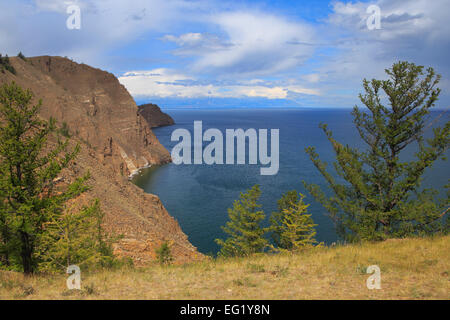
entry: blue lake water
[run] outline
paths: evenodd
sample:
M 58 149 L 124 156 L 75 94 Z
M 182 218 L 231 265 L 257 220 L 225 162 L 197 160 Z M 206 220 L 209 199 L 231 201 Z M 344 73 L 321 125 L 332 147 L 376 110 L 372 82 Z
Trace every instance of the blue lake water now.
M 193 137 L 193 123 L 198 120 L 202 120 L 203 130 L 214 128 L 220 129 L 225 137 L 225 129 L 279 129 L 280 137 L 280 165 L 278 174 L 271 176 L 260 175 L 260 165 L 180 165 L 170 164 L 149 168 L 134 178 L 133 182 L 148 192 L 158 195 L 170 214 L 177 219 L 182 229 L 188 236 L 191 243 L 204 253 L 216 253 L 219 249 L 213 240 L 225 237 L 220 227 L 228 220 L 227 208 L 230 208 L 241 192 L 257 184 L 261 186 L 262 195 L 260 200 L 267 217 L 276 209 L 276 202 L 284 192 L 294 189 L 306 195 L 305 201 L 310 204 L 309 210 L 317 226 L 317 240 L 330 244 L 338 239 L 332 222 L 321 205 L 315 202 L 303 187 L 302 180 L 315 183 L 326 188 L 325 182 L 303 149 L 308 146 L 314 146 L 322 159 L 330 164 L 334 161 L 332 147 L 319 127 L 320 122 L 327 123 L 337 140 L 346 144 L 364 147 L 352 122 L 351 110 L 324 110 L 237 109 L 223 110 L 192 109 L 188 110 L 163 110 L 174 118 L 176 125 L 153 129 L 161 143 L 170 151 L 178 142 L 171 142 L 171 133 L 178 128 L 189 129 Z M 439 160 L 426 174 L 424 185 L 439 188 L 447 184 L 450 177 L 448 162 Z M 448 120 L 448 116 L 441 119 L 441 123 Z M 414 150 L 407 151 L 409 157 Z

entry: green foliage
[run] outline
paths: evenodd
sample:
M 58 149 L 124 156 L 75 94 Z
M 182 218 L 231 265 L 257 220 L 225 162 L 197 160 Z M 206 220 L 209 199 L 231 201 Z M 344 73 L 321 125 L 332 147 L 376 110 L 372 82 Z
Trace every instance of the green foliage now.
M 11 72 L 12 74 L 16 74 L 16 72 L 15 68 L 11 65 L 8 55 L 7 54 L 4 58 L 0 53 L 0 72 L 4 73 L 6 71 L 4 70 Z
M 25 61 L 26 61 L 26 57 L 24 56 L 22 52 L 19 52 L 17 56 L 19 58 Z
M 173 255 L 172 257 L 170 246 L 168 242 L 166 241 L 162 243 L 160 247 L 155 250 L 155 251 L 157 258 L 157 259 L 161 265 L 168 265 L 172 263 L 173 261 Z
M 361 138 L 366 145 L 365 149 L 354 148 L 340 143 L 334 139 L 332 133 L 324 123 L 321 127 L 332 145 L 337 161 L 333 164 L 339 179 L 328 172 L 326 163 L 322 162 L 312 146 L 306 150 L 315 166 L 325 178 L 332 192 L 331 197 L 327 197 L 318 185 L 304 183 L 309 192 L 325 207 L 337 224 L 338 232 L 346 241 L 381 240 L 391 237 L 402 237 L 414 235 L 432 234 L 448 227 L 448 223 L 444 227 L 442 217 L 449 205 L 449 196 L 437 202 L 435 190 L 421 188 L 422 177 L 426 169 L 432 166 L 433 162 L 443 156 L 449 145 L 449 137 L 450 121 L 441 128 L 433 128 L 433 138 L 424 139 L 424 131 L 427 127 L 426 117 L 438 98 L 441 89 L 436 88 L 440 78 L 431 67 L 424 72 L 423 67 L 407 62 L 394 63 L 391 69 L 387 69 L 388 80 L 362 81 L 366 93 L 359 96 L 362 103 L 367 107 L 368 111 L 360 110 L 356 105 L 353 111 L 354 122 Z M 411 143 L 418 147 L 414 160 L 407 162 L 401 160 L 402 151 Z
M 299 195 L 296 190 L 291 190 L 282 195 L 282 196 L 277 202 L 278 211 L 273 212 L 270 218 L 271 230 L 272 232 L 271 236 L 273 241 L 276 246 L 282 248 L 284 247 L 281 241 L 280 237 L 283 230 L 282 228 L 284 215 L 283 212 L 285 209 L 289 209 L 294 204 L 299 201 Z
M 221 246 L 219 256 L 229 257 L 230 256 L 244 256 L 263 251 L 268 245 L 267 240 L 263 237 L 267 229 L 261 227 L 261 223 L 265 217 L 264 211 L 260 210 L 261 205 L 257 203 L 261 193 L 259 186 L 255 185 L 245 193 L 241 193 L 240 199 L 235 201 L 232 208 L 228 209 L 229 220 L 222 229 L 230 236 L 226 240 L 216 239 L 216 243 Z
M 279 212 L 273 212 L 271 219 L 271 229 L 273 230 L 275 243 L 279 250 L 297 251 L 303 248 L 313 246 L 316 242 L 315 237 L 316 233 L 315 228 L 316 224 L 314 224 L 311 214 L 307 214 L 308 205 L 303 202 L 304 195 L 300 194 L 300 198 L 296 191 L 288 191 L 278 202 Z
M 70 265 L 74 264 L 84 268 L 84 270 L 99 267 L 111 267 L 116 262 L 113 253 L 112 244 L 119 239 L 115 237 L 107 236 L 102 227 L 104 214 L 100 208 L 99 201 L 95 200 L 90 206 L 85 206 L 78 211 L 74 206 L 67 208 L 63 214 L 54 216 L 52 220 L 48 221 L 44 226 L 46 231 L 40 235 L 39 241 L 39 245 L 36 251 L 40 261 L 39 270 L 47 272 L 59 272 L 63 271 Z
M 70 138 L 71 137 L 70 133 L 69 128 L 66 122 L 63 122 L 61 128 L 59 128 L 59 133 L 63 136 L 67 138 Z
M 14 83 L 0 86 L 0 217 L 0 252 L 3 265 L 9 268 L 17 268 L 19 264 L 22 271 L 28 274 L 34 272 L 40 262 L 36 252 L 41 236 L 46 232 L 45 225 L 54 220 L 61 214 L 61 208 L 68 200 L 76 197 L 88 189 L 85 183 L 89 176 L 79 178 L 65 188 L 57 187 L 54 181 L 60 173 L 76 156 L 79 151 L 79 146 L 75 146 L 74 150 L 68 151 L 68 140 L 62 141 L 58 139 L 56 146 L 52 147 L 47 141 L 49 136 L 55 131 L 55 120 L 46 121 L 38 118 L 38 112 L 42 104 L 41 100 L 35 105 L 30 105 L 34 94 L 29 90 L 24 90 Z

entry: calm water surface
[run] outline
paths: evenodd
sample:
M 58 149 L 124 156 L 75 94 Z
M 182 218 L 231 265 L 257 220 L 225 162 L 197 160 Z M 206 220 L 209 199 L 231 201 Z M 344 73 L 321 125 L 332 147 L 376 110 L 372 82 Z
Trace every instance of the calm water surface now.
M 276 209 L 276 202 L 284 192 L 294 189 L 306 195 L 306 202 L 311 203 L 309 210 L 317 226 L 317 240 L 329 244 L 338 240 L 331 220 L 321 206 L 313 200 L 303 187 L 302 180 L 315 183 L 325 188 L 325 181 L 315 168 L 304 150 L 306 146 L 314 146 L 323 160 L 331 164 L 334 158 L 331 146 L 322 131 L 318 127 L 321 122 L 326 122 L 337 140 L 353 146 L 363 146 L 353 125 L 350 110 L 297 110 L 259 109 L 207 110 L 203 109 L 181 110 L 165 110 L 174 118 L 177 125 L 153 129 L 161 143 L 170 151 L 177 142 L 170 141 L 172 132 L 178 128 L 188 129 L 193 137 L 193 122 L 200 119 L 203 123 L 203 131 L 209 128 L 219 128 L 224 135 L 226 129 L 248 128 L 280 129 L 280 166 L 278 174 L 273 176 L 260 176 L 260 165 L 180 165 L 168 164 L 147 169 L 134 179 L 135 183 L 147 192 L 158 195 L 170 214 L 177 219 L 183 230 L 188 236 L 191 243 L 204 253 L 216 253 L 218 248 L 213 239 L 225 237 L 220 227 L 228 220 L 227 210 L 242 192 L 256 184 L 260 185 L 262 192 L 260 201 L 267 216 Z M 426 173 L 425 186 L 444 187 L 450 177 L 448 162 L 440 161 Z M 414 150 L 407 150 L 411 155 Z

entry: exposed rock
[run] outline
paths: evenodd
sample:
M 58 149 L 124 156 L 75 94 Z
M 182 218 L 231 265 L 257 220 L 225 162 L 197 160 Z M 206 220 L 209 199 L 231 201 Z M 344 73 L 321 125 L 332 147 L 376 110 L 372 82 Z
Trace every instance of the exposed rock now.
M 81 144 L 81 152 L 69 170 L 64 171 L 60 179 L 61 183 L 68 183 L 89 170 L 91 176 L 90 183 L 92 189 L 77 200 L 83 203 L 98 197 L 105 214 L 105 228 L 113 233 L 124 234 L 124 239 L 115 247 L 116 253 L 133 258 L 137 264 L 144 264 L 154 259 L 154 250 L 164 241 L 170 241 L 176 262 L 185 262 L 202 257 L 190 243 L 176 221 L 168 213 L 157 196 L 146 193 L 141 189 L 129 182 L 128 177 L 144 167 L 154 164 L 163 164 L 171 161 L 169 152 L 161 145 L 140 113 L 132 97 L 113 75 L 104 71 L 60 57 L 43 56 L 26 59 L 11 58 L 11 63 L 17 71 L 16 76 L 8 72 L 0 74 L 0 84 L 7 82 L 14 81 L 22 87 L 32 89 L 36 99 L 42 99 L 43 103 L 40 115 L 47 119 L 51 117 L 56 118 L 59 124 L 66 123 L 73 141 Z
M 175 124 L 174 120 L 167 114 L 162 112 L 160 108 L 160 107 L 155 104 L 143 104 L 145 105 L 140 105 L 138 108 L 139 113 L 144 117 L 148 124 L 151 128 L 171 125 Z

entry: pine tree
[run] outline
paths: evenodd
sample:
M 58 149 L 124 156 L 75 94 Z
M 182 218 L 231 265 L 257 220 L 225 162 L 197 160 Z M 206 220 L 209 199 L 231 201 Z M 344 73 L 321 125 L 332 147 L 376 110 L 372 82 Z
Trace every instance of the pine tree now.
M 279 212 L 274 212 L 271 221 L 271 228 L 277 236 L 273 239 L 276 239 L 275 243 L 277 246 L 278 250 L 284 251 L 282 250 L 296 251 L 306 247 L 310 247 L 317 243 L 315 239 L 316 232 L 315 230 L 316 224 L 314 224 L 311 214 L 306 213 L 309 205 L 304 203 L 304 195 L 299 194 L 295 191 L 288 191 L 278 202 L 279 208 Z
M 271 236 L 274 243 L 276 247 L 283 248 L 280 237 L 283 230 L 282 229 L 284 210 L 290 208 L 299 201 L 299 195 L 296 190 L 292 190 L 285 193 L 277 202 L 277 206 L 278 210 L 272 213 L 270 220 L 270 224 Z
M 9 269 L 14 269 L 14 266 L 17 265 L 17 261 L 15 261 L 15 257 L 10 254 L 13 250 L 13 248 L 19 246 L 18 242 L 14 239 L 11 228 L 9 224 L 7 212 L 7 205 L 4 198 L 0 194 L 0 268 Z M 0 179 L 0 183 L 2 183 L 4 179 Z M 0 190 L 3 190 L 2 186 L 0 186 Z
M 85 206 L 78 210 L 74 205 L 65 209 L 63 214 L 54 216 L 54 218 L 45 224 L 45 228 L 46 232 L 40 235 L 39 244 L 37 251 L 40 260 L 39 269 L 48 272 L 54 272 L 65 270 L 69 266 L 74 264 L 85 269 L 108 265 L 114 260 L 112 245 L 117 239 L 106 235 L 102 227 L 104 215 L 100 208 L 99 201 L 95 199 L 90 206 Z
M 254 253 L 262 252 L 266 247 L 268 243 L 264 236 L 266 229 L 261 227 L 261 223 L 265 217 L 264 212 L 260 210 L 261 206 L 257 202 L 261 194 L 259 186 L 255 185 L 245 193 L 241 193 L 240 198 L 233 203 L 233 207 L 228 209 L 229 220 L 222 229 L 230 236 L 226 240 L 216 239 L 216 243 L 221 246 L 219 256 L 243 256 L 250 255 Z
M 6 70 L 12 73 L 12 74 L 16 74 L 16 72 L 15 68 L 11 65 L 8 55 L 7 54 L 4 58 L 1 53 L 0 56 L 0 72 L 4 73 L 5 71 L 3 70 Z
M 407 62 L 398 62 L 386 71 L 389 79 L 383 80 L 362 81 L 366 94 L 360 94 L 359 99 L 369 110 L 360 110 L 356 105 L 352 113 L 357 130 L 366 147 L 362 149 L 354 148 L 340 143 L 334 139 L 332 133 L 325 124 L 320 125 L 332 145 L 337 160 L 334 164 L 338 179 L 327 171 L 326 163 L 322 162 L 312 146 L 306 150 L 315 166 L 325 178 L 332 192 L 331 197 L 327 197 L 318 185 L 304 183 L 309 192 L 325 207 L 336 223 L 340 234 L 346 241 L 373 240 L 381 240 L 391 237 L 402 237 L 436 232 L 443 229 L 442 219 L 450 202 L 448 196 L 440 204 L 436 199 L 437 191 L 421 188 L 422 177 L 426 169 L 432 166 L 433 162 L 443 156 L 449 145 L 449 137 L 450 121 L 442 127 L 433 129 L 433 136 L 429 139 L 424 139 L 424 132 L 427 127 L 427 116 L 437 100 L 441 90 L 436 87 L 440 78 L 431 67 L 424 72 L 423 67 Z M 418 149 L 413 160 L 405 162 L 401 160 L 402 151 L 411 144 Z
M 73 160 L 79 151 L 78 144 L 72 151 L 68 151 L 68 140 L 62 141 L 58 138 L 55 148 L 48 144 L 48 138 L 55 130 L 55 120 L 47 121 L 40 119 L 38 113 L 43 101 L 31 106 L 33 95 L 30 90 L 24 90 L 14 83 L 0 86 L 0 202 L 2 203 L 0 217 L 0 225 L 3 260 L 20 261 L 24 273 L 29 274 L 34 272 L 38 264 L 36 249 L 40 235 L 46 232 L 44 225 L 58 214 L 62 205 L 67 201 L 87 190 L 85 183 L 87 176 L 78 179 L 66 188 L 56 188 L 54 181 L 62 170 Z
M 26 58 L 22 52 L 19 52 L 17 56 L 19 58 L 25 61 L 26 61 Z

